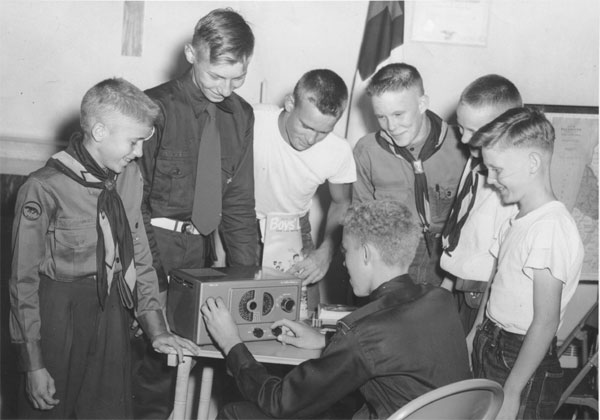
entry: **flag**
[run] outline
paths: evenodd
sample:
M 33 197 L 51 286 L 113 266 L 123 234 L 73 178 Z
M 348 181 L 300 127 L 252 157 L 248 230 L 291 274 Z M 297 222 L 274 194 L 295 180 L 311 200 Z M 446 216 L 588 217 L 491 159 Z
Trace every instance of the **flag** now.
M 358 71 L 363 81 L 370 77 L 375 71 L 378 65 L 390 57 L 391 51 L 398 46 L 402 45 L 404 40 L 404 1 L 370 1 L 367 15 L 367 19 L 359 56 L 358 67 Z
M 372 114 L 370 103 L 365 93 L 368 79 L 376 72 L 377 68 L 388 61 L 401 61 L 400 47 L 404 40 L 404 24 L 405 8 L 404 1 L 371 1 L 368 6 L 365 29 L 358 59 L 357 71 L 354 77 L 350 92 L 349 103 L 347 113 L 346 137 L 352 146 L 366 133 L 377 129 L 378 125 Z

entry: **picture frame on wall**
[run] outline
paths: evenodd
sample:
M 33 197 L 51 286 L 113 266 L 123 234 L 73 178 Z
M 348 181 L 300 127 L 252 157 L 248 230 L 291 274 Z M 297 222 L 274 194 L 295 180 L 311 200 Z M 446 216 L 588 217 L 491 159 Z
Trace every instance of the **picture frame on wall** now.
M 420 1 L 412 3 L 413 7 L 413 13 L 411 37 L 412 41 L 479 46 L 486 46 L 487 42 L 490 0 L 445 0 L 443 1 Z

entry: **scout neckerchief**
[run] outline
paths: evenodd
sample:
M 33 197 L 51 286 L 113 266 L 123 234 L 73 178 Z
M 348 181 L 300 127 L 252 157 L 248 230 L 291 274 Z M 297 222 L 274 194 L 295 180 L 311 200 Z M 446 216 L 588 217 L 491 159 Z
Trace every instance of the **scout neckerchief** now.
M 380 130 L 376 134 L 376 140 L 381 147 L 393 154 L 397 157 L 405 160 L 411 164 L 414 172 L 414 180 L 415 200 L 417 211 L 423 231 L 426 245 L 429 255 L 431 255 L 431 240 L 429 232 L 430 224 L 430 210 L 427 180 L 423 165 L 423 163 L 439 150 L 443 143 L 448 127 L 446 123 L 438 116 L 427 109 L 426 116 L 431 123 L 429 134 L 416 160 L 407 147 L 401 147 L 384 139 Z
M 442 232 L 442 244 L 444 251 L 447 255 L 451 256 L 451 252 L 455 249 L 459 241 L 461 230 L 465 223 L 474 205 L 479 178 L 476 174 L 483 169 L 481 158 L 470 157 L 467 165 L 469 170 L 464 183 L 454 201 L 446 224 Z
M 67 149 L 54 155 L 48 162 L 47 166 L 55 168 L 85 187 L 101 189 L 97 205 L 97 228 L 98 238 L 96 254 L 97 258 L 97 291 L 100 304 L 103 309 L 110 291 L 115 269 L 114 263 L 120 259 L 122 270 L 117 276 L 117 287 L 122 304 L 128 309 L 136 309 L 137 304 L 136 287 L 136 277 L 133 242 L 130 227 L 122 201 L 116 190 L 116 181 L 118 174 L 110 170 L 103 170 L 89 153 L 83 145 L 82 135 L 78 134 L 73 136 Z

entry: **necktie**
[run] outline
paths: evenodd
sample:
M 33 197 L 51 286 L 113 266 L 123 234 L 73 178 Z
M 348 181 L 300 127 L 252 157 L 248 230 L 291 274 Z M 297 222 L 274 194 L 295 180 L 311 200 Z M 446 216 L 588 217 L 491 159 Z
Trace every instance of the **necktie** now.
M 439 150 L 443 143 L 447 129 L 447 124 L 436 115 L 427 111 L 431 124 L 430 132 L 419 154 L 418 159 L 414 157 L 407 147 L 400 147 L 394 143 L 390 143 L 384 139 L 381 131 L 377 132 L 376 137 L 377 142 L 397 157 L 405 160 L 411 164 L 414 172 L 414 180 L 415 200 L 417 211 L 421 224 L 428 252 L 431 256 L 431 240 L 429 232 L 430 222 L 430 209 L 427 180 L 423 165 L 423 163 Z
M 475 198 L 478 182 L 477 172 L 481 169 L 481 159 L 470 157 L 468 164 L 469 171 L 465 179 L 465 181 L 456 198 L 451 209 L 448 219 L 442 234 L 442 242 L 445 253 L 451 256 L 451 252 L 455 249 L 459 241 L 461 230 L 466 221 L 475 202 Z
M 199 232 L 203 235 L 208 235 L 216 229 L 220 221 L 222 201 L 221 188 L 221 149 L 219 132 L 217 127 L 216 114 L 216 105 L 211 103 L 206 108 L 207 115 L 200 142 L 197 164 L 196 180 L 192 214 L 192 222 Z

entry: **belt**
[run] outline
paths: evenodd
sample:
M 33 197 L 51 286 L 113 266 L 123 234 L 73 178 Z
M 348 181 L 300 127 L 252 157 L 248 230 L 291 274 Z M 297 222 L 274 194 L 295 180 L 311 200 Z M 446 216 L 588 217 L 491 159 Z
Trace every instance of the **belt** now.
M 191 221 L 181 221 L 173 219 L 161 217 L 159 218 L 151 218 L 151 225 L 157 227 L 168 230 L 181 233 L 186 233 L 194 235 L 199 235 L 200 233 L 195 227 Z
M 465 292 L 481 293 L 485 292 L 486 287 L 487 289 L 488 282 L 484 281 L 468 280 L 469 279 L 456 278 L 455 289 Z

